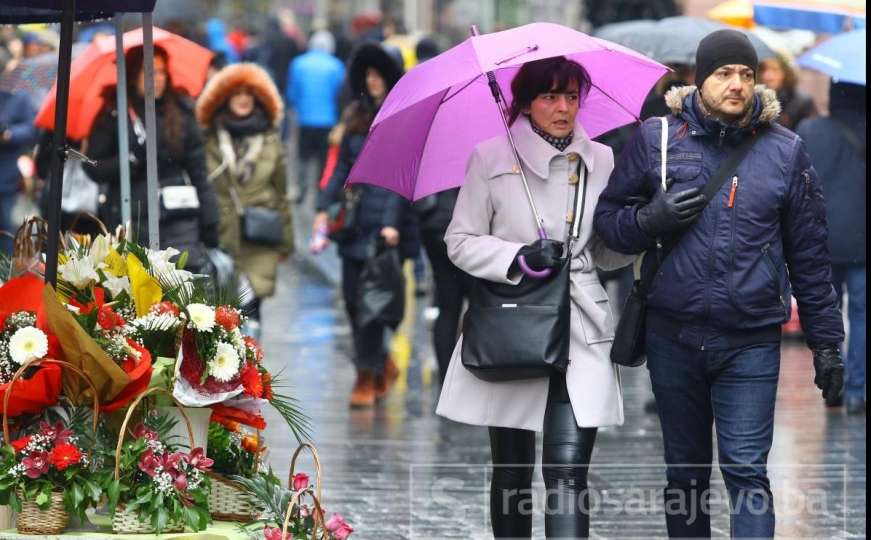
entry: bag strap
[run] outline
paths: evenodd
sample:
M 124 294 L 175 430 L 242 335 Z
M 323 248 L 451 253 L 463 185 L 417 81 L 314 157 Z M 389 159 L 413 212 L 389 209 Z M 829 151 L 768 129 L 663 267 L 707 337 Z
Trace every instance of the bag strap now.
M 580 229 L 585 210 L 588 169 L 580 157 L 576 173 L 578 177 L 578 182 L 575 189 L 575 196 L 572 213 L 572 221 L 569 230 L 567 241 L 569 247 L 572 242 L 580 237 Z
M 722 186 L 733 174 L 763 133 L 766 128 L 763 127 L 755 131 L 730 152 L 704 186 L 702 192 L 706 198 L 706 206 L 713 200 Z M 650 263 L 641 267 L 641 287 L 646 290 L 662 263 L 671 251 L 673 247 L 677 245 L 692 225 L 670 237 L 667 246 L 663 247 L 661 256 L 652 259 Z M 661 175 L 664 183 L 665 174 Z M 667 126 L 667 122 L 663 122 L 663 126 Z M 661 151 L 665 153 L 666 149 Z

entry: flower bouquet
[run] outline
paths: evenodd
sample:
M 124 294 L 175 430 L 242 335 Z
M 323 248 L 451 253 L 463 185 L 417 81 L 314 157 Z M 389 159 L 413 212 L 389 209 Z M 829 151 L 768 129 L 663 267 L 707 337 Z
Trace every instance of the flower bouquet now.
M 209 508 L 213 519 L 227 521 L 251 522 L 257 519 L 259 512 L 242 486 L 229 478 L 232 474 L 248 478 L 257 473 L 261 462 L 261 457 L 266 449 L 260 446 L 259 434 L 246 434 L 240 425 L 236 424 L 230 428 L 218 423 L 211 423 L 209 427 L 209 456 L 215 461 L 209 474 L 212 481 L 209 496 Z
M 338 513 L 333 513 L 329 519 L 325 519 L 326 513 L 320 503 L 321 493 L 320 462 L 316 449 L 309 443 L 303 443 L 295 451 L 292 458 L 289 479 L 289 489 L 282 488 L 280 480 L 270 471 L 257 474 L 250 478 L 237 477 L 233 479 L 242 484 L 249 494 L 265 511 L 259 520 L 243 526 L 254 539 L 261 536 L 266 540 L 286 540 L 294 538 L 310 538 L 320 540 L 346 540 L 354 530 Z M 315 468 L 316 480 L 315 485 L 311 485 L 309 476 L 304 473 L 295 473 L 296 462 L 303 448 L 312 452 Z M 311 502 L 305 503 L 308 498 Z
M 0 285 L 0 403 L 2 403 L 14 374 L 21 366 L 32 359 L 53 358 L 63 358 L 57 340 L 37 314 L 42 312 L 41 296 L 43 281 L 34 275 L 26 274 Z M 61 391 L 62 370 L 59 365 L 52 363 L 33 365 L 19 378 L 9 401 L 9 408 L 0 409 L 13 417 L 26 413 L 37 414 L 47 407 L 56 404 Z
M 99 502 L 102 492 L 99 483 L 93 480 L 98 476 L 89 467 L 91 459 L 88 453 L 83 450 L 77 434 L 62 422 L 53 423 L 41 422 L 37 431 L 11 440 L 7 414 L 2 415 L 4 441 L 9 441 L 0 450 L 0 504 L 7 504 L 18 513 L 17 528 L 20 533 L 31 534 L 60 534 L 65 529 L 71 512 L 84 520 L 86 508 Z M 32 364 L 41 362 L 61 364 L 81 376 L 90 384 L 89 380 L 84 374 L 65 362 L 53 360 L 31 360 L 16 372 L 9 384 L 14 386 L 22 373 Z M 98 405 L 96 399 L 93 404 L 93 432 L 97 431 Z M 3 401 L 8 401 L 11 396 L 7 393 Z
M 115 452 L 115 469 L 113 478 L 106 487 L 109 499 L 109 508 L 112 513 L 112 530 L 117 533 L 141 533 L 182 531 L 186 526 L 195 531 L 203 530 L 211 522 L 207 502 L 210 481 L 207 475 L 213 461 L 205 456 L 202 448 L 194 447 L 195 443 L 189 422 L 186 421 L 192 450 L 185 453 L 169 442 L 166 435 L 169 428 L 165 419 L 151 417 L 133 429 L 134 439 L 125 443 L 124 436 L 133 411 L 143 398 L 152 393 L 166 391 L 158 388 L 152 388 L 140 395 L 131 405 L 124 420 Z

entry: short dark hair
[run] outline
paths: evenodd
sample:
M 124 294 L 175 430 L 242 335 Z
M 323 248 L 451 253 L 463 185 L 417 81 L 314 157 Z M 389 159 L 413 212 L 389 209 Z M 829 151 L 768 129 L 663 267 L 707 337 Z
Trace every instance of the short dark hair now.
M 509 125 L 513 124 L 524 108 L 528 107 L 538 95 L 549 92 L 563 92 L 569 88 L 571 82 L 577 82 L 579 95 L 581 103 L 585 99 L 592 85 L 591 79 L 585 68 L 577 62 L 562 56 L 558 56 L 524 63 L 512 81 L 511 86 L 513 97 L 509 112 Z

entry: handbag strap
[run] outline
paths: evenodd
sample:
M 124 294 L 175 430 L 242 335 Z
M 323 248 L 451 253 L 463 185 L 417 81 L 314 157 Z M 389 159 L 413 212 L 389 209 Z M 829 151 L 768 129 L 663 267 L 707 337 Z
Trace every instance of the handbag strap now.
M 755 131 L 730 152 L 704 186 L 702 192 L 706 198 L 706 206 L 713 200 L 722 186 L 742 162 L 766 128 L 762 127 Z M 654 258 L 647 266 L 638 262 L 640 277 L 640 286 L 645 292 L 664 260 L 691 227 L 692 225 L 669 238 L 668 245 L 663 247 L 661 256 Z M 662 154 L 666 153 L 667 144 L 663 144 Z M 662 123 L 666 130 L 665 137 L 667 137 L 667 121 Z M 662 181 L 665 182 L 665 173 L 662 171 Z M 647 258 L 642 255 L 640 259 Z M 661 168 L 664 172 L 665 165 Z
M 588 170 L 583 160 L 579 158 L 576 173 L 578 177 L 578 182 L 575 189 L 575 195 L 572 212 L 572 219 L 566 241 L 568 248 L 568 252 L 570 253 L 572 243 L 580 237 L 580 230 L 585 210 Z

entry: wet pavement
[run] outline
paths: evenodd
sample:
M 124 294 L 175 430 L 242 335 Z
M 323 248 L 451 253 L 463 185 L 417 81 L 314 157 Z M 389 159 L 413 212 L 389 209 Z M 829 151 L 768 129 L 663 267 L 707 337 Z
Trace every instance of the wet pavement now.
M 486 429 L 458 424 L 434 416 L 438 387 L 423 305 L 410 305 L 415 315 L 404 327 L 405 334 L 415 338 L 394 341 L 394 352 L 404 370 L 396 387 L 384 402 L 371 410 L 350 410 L 347 401 L 355 374 L 350 359 L 349 331 L 331 275 L 315 269 L 307 258 L 298 256 L 282 266 L 277 295 L 264 304 L 264 342 L 270 371 L 285 368 L 284 375 L 314 423 L 313 437 L 323 467 L 323 503 L 328 513 L 338 511 L 353 525 L 356 539 L 488 538 L 489 448 Z M 814 386 L 810 354 L 802 344 L 785 344 L 778 397 L 774 447 L 768 463 L 775 497 L 778 538 L 866 538 L 866 416 L 846 417 L 842 410 L 826 410 Z M 600 430 L 590 473 L 593 507 L 591 536 L 597 538 L 665 538 L 660 492 L 665 482 L 658 419 L 642 410 L 650 394 L 646 368 L 623 370 L 626 417 L 625 426 Z M 274 415 L 266 433 L 271 465 L 280 476 L 286 476 L 296 443 Z M 728 537 L 728 518 L 724 495 L 712 499 L 719 512 L 713 519 L 714 537 Z M 534 538 L 543 538 L 542 497 L 535 497 Z M 311 459 L 302 458 L 297 468 L 312 473 Z M 543 483 L 537 471 L 534 482 L 538 494 L 543 493 Z M 722 478 L 715 472 L 715 485 L 722 495 Z

